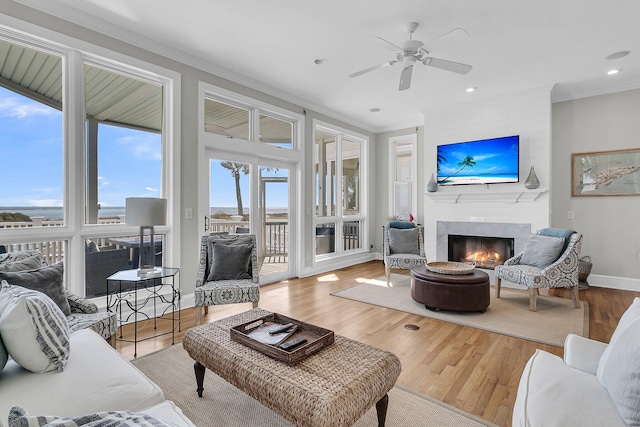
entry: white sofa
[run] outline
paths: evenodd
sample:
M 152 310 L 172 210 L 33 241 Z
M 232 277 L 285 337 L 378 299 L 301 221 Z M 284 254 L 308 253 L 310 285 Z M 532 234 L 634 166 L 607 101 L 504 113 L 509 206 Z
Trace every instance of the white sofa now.
M 34 373 L 26 370 L 10 359 L 0 374 L 0 425 L 8 423 L 8 414 L 12 406 L 17 405 L 22 407 L 31 415 L 52 415 L 66 417 L 104 411 L 132 411 L 144 413 L 163 421 L 172 422 L 179 426 L 195 426 L 172 402 L 165 400 L 162 390 L 107 343 L 102 337 L 92 330 L 85 329 L 71 333 L 69 358 L 63 372 L 51 371 L 43 373 Z
M 522 374 L 513 411 L 512 426 L 557 426 L 568 427 L 573 426 L 588 427 L 640 425 L 640 350 L 640 298 L 636 298 L 622 317 L 608 345 L 597 341 L 571 334 L 565 340 L 564 359 L 538 349 L 527 363 Z

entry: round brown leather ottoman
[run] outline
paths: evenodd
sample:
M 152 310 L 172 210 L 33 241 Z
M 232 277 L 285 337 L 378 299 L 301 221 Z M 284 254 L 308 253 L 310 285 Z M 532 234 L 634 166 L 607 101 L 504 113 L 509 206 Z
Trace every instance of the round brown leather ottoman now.
M 411 295 L 414 300 L 425 305 L 427 309 L 433 310 L 466 311 L 474 311 L 485 312 L 490 303 L 490 283 L 488 274 L 475 268 L 471 274 L 459 275 L 449 275 L 432 272 L 427 269 L 424 264 L 411 268 Z

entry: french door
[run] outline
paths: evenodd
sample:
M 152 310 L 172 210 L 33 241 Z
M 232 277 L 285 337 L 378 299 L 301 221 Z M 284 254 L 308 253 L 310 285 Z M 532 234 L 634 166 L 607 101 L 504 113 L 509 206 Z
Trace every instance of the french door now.
M 206 233 L 225 232 L 232 234 L 252 233 L 256 235 L 260 276 L 260 283 L 264 284 L 293 277 L 295 257 L 289 256 L 295 253 L 295 242 L 290 231 L 296 227 L 295 205 L 292 201 L 292 196 L 295 192 L 291 180 L 293 165 L 283 162 L 244 155 L 206 150 L 209 169 L 208 188 L 206 194 L 201 192 L 202 206 L 206 206 L 204 226 Z

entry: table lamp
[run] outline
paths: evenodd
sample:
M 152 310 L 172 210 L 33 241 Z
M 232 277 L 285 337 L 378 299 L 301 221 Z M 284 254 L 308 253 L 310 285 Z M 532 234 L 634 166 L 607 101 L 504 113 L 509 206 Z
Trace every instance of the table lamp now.
M 154 226 L 166 224 L 166 220 L 167 200 L 162 198 L 152 198 L 135 197 L 131 198 L 126 198 L 126 206 L 125 221 L 126 225 L 140 226 L 140 230 L 139 263 L 138 276 L 148 276 L 154 274 L 155 270 Z M 148 233 L 149 237 L 145 242 L 145 233 Z

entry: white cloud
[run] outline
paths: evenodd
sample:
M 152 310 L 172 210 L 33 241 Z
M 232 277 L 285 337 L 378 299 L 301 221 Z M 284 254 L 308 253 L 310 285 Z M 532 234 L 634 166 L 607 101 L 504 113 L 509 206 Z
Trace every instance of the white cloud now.
M 5 98 L 0 98 L 0 117 L 13 117 L 22 119 L 33 116 L 42 115 L 49 116 L 57 114 L 61 114 L 59 111 L 36 102 L 16 97 L 7 97 Z
M 146 160 L 162 160 L 161 146 L 158 144 L 156 135 L 142 136 L 144 135 L 137 135 L 135 136 L 129 136 L 118 138 L 117 142 L 128 147 L 136 158 Z
M 158 191 L 158 189 L 151 187 L 145 187 L 145 189 L 149 192 L 153 193 L 157 193 Z
M 28 206 L 43 207 L 51 207 L 49 206 L 62 207 L 63 205 L 63 201 L 59 199 L 36 199 L 34 200 L 29 200 L 28 202 Z

